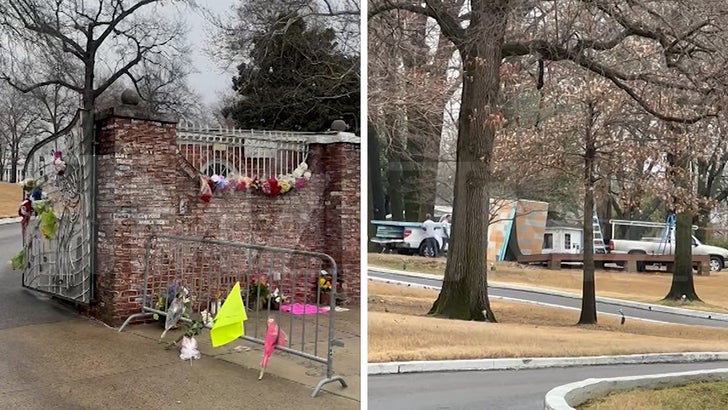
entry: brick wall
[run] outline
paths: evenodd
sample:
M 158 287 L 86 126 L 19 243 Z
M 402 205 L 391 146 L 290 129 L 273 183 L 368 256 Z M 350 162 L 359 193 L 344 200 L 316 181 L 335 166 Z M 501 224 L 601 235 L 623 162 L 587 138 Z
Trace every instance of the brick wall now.
M 234 192 L 214 196 L 209 204 L 198 199 L 199 179 L 190 177 L 189 165 L 177 152 L 174 118 L 161 116 L 150 119 L 138 114 L 133 107 L 124 106 L 112 109 L 100 115 L 97 125 L 97 190 L 98 243 L 93 314 L 108 323 L 116 324 L 141 309 L 139 298 L 143 283 L 145 239 L 152 233 L 171 233 L 197 237 L 213 236 L 217 239 L 322 252 L 331 256 L 337 263 L 350 303 L 358 303 L 360 286 L 359 217 L 360 206 L 359 145 L 357 141 L 338 140 L 335 135 L 311 144 L 307 162 L 312 173 L 309 185 L 275 198 L 264 197 L 244 192 Z

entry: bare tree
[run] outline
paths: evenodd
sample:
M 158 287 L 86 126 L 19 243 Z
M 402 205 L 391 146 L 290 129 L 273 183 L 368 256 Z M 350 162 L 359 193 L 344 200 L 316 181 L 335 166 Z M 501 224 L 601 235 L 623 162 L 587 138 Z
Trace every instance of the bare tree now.
M 4 174 L 7 166 L 9 170 L 9 182 L 17 182 L 18 168 L 21 159 L 35 140 L 40 137 L 41 117 L 37 101 L 30 95 L 25 95 L 6 85 L 0 85 L 0 110 L 0 143 L 2 147 L 0 154 L 0 171 Z M 4 176 L 0 175 L 0 181 Z
M 609 177 L 612 167 L 634 170 L 643 167 L 636 159 L 640 157 L 632 154 L 639 149 L 639 143 L 630 131 L 631 119 L 629 109 L 632 102 L 627 95 L 603 78 L 593 75 L 579 76 L 579 71 L 567 66 L 563 68 L 552 66 L 551 73 L 553 79 L 542 89 L 543 99 L 541 106 L 544 112 L 539 114 L 540 121 L 538 127 L 516 127 L 503 134 L 500 144 L 512 147 L 503 154 L 513 158 L 524 157 L 530 164 L 520 161 L 520 169 L 545 170 L 554 170 L 577 181 L 582 198 L 583 248 L 583 273 L 582 306 L 579 324 L 593 324 L 597 322 L 595 291 L 595 271 L 592 216 L 595 209 L 595 195 L 599 182 Z
M 263 3 L 251 0 L 244 0 L 235 4 L 226 16 L 215 15 L 206 9 L 201 8 L 212 28 L 210 35 L 220 41 L 211 41 L 207 49 L 209 56 L 225 66 L 240 64 L 252 50 L 257 33 L 264 32 L 272 19 L 281 18 L 286 22 L 287 16 L 295 15 L 311 24 L 335 28 L 339 46 L 347 54 L 358 55 L 360 48 L 360 4 L 358 0 L 274 0 Z M 293 22 L 289 19 L 288 24 Z
M 87 149 L 91 149 L 90 141 L 93 134 L 93 116 L 97 98 L 122 77 L 131 77 L 134 67 L 163 52 L 174 54 L 174 43 L 184 35 L 184 29 L 180 19 L 160 19 L 159 9 L 164 3 L 160 0 L 114 0 L 110 1 L 52 0 L 2 0 L 0 4 L 0 34 L 5 39 L 4 46 L 11 50 L 0 63 L 0 78 L 23 93 L 54 86 L 60 86 L 77 93 L 80 98 L 81 121 Z M 186 4 L 186 1 L 176 1 L 172 4 Z
M 130 76 L 136 89 L 150 112 L 163 112 L 176 114 L 188 121 L 199 123 L 204 121 L 206 107 L 201 102 L 201 97 L 188 86 L 188 76 L 192 73 L 190 60 L 188 56 L 189 48 L 185 47 L 180 49 L 181 53 L 168 61 L 161 61 L 157 58 L 147 59 L 139 64 L 133 71 Z

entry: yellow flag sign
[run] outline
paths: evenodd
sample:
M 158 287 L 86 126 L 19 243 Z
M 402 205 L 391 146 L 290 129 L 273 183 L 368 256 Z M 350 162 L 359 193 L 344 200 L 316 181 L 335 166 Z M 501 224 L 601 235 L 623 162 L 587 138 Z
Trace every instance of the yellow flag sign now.
M 210 333 L 212 347 L 218 347 L 226 344 L 236 339 L 244 334 L 244 327 L 243 323 L 247 318 L 241 295 L 239 282 L 236 283 L 227 296 L 221 307 L 213 320 L 213 324 Z

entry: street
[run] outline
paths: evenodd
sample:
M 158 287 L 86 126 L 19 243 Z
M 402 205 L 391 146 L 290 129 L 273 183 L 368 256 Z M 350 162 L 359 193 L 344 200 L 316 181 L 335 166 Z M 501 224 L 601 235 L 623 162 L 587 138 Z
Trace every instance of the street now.
M 611 377 L 646 374 L 664 373 L 705 369 L 728 368 L 728 362 L 713 362 L 707 363 L 602 366 L 498 371 L 400 374 L 396 375 L 368 376 L 368 401 L 370 409 L 375 410 L 415 409 L 420 410 L 463 409 L 513 410 L 529 410 L 542 409 L 545 395 L 548 391 L 557 386 L 590 378 Z
M 57 303 L 48 303 L 49 296 L 34 293 L 21 288 L 22 274 L 21 270 L 13 271 L 8 261 L 21 249 L 20 223 L 0 225 L 0 313 L 0 330 L 16 327 L 37 324 L 57 322 L 71 319 L 75 316 L 72 311 Z

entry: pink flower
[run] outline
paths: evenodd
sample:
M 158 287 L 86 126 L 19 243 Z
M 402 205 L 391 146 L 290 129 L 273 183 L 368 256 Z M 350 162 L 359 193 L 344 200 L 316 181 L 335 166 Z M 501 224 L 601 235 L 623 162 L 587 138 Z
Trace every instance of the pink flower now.
M 308 184 L 308 180 L 302 177 L 300 177 L 295 179 L 293 186 L 297 189 L 304 187 Z

